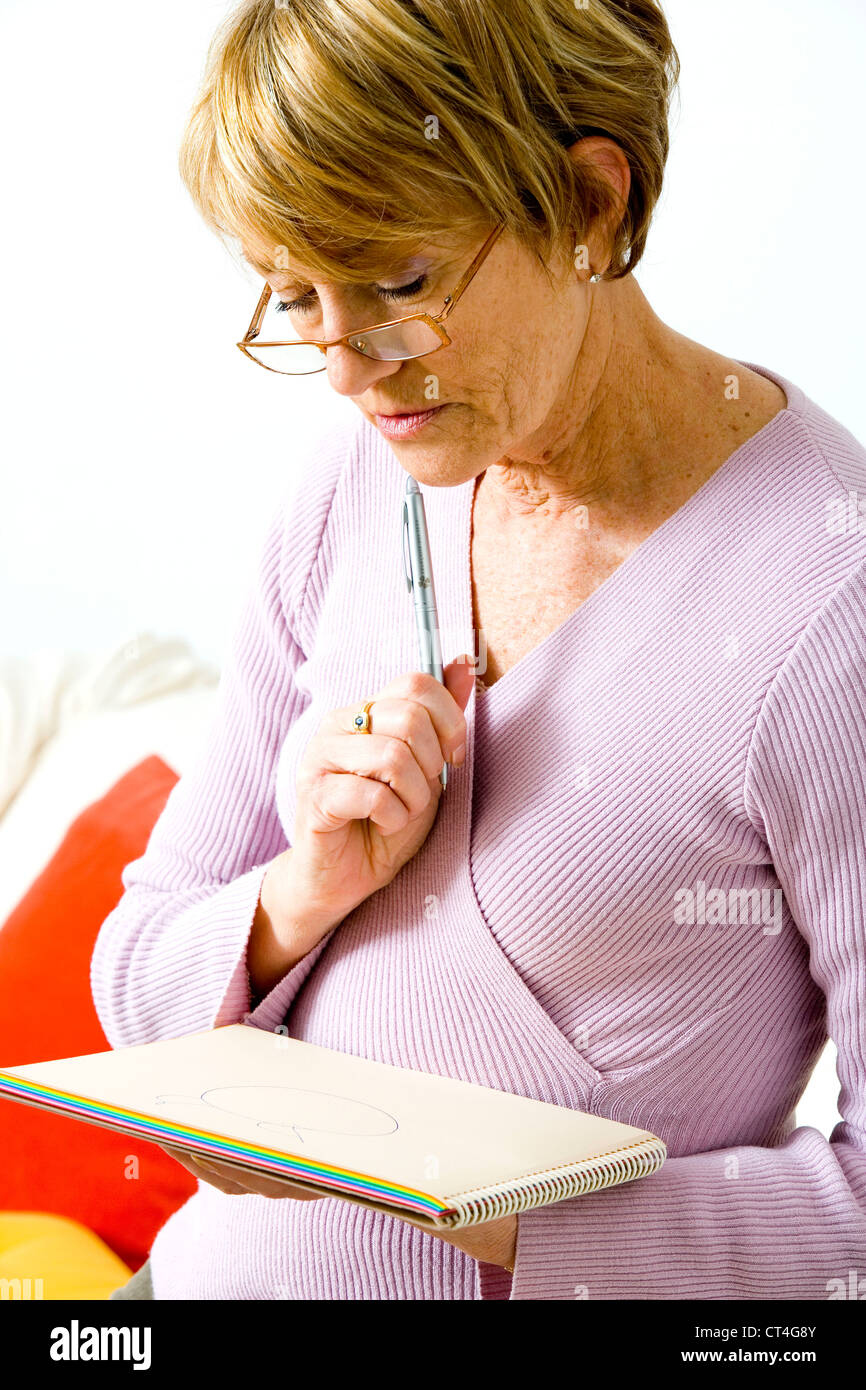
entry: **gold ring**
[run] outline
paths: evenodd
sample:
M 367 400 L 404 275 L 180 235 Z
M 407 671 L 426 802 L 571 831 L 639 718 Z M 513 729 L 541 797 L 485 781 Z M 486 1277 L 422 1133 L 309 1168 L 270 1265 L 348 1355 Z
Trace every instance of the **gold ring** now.
M 371 700 L 365 703 L 363 707 L 354 715 L 352 722 L 352 732 L 371 734 L 370 719 L 370 714 L 369 712 L 374 701 Z

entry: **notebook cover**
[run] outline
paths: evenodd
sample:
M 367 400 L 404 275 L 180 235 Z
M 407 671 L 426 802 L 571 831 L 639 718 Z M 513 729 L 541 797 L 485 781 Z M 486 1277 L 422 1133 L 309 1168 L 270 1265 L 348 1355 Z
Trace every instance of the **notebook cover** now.
M 185 1149 L 394 1214 L 398 1211 L 433 1227 L 457 1227 L 648 1174 L 660 1166 L 667 1152 L 662 1141 L 647 1131 L 601 1117 L 439 1075 L 391 1066 L 240 1023 L 182 1037 L 83 1056 L 0 1070 L 0 1094 L 147 1139 Z

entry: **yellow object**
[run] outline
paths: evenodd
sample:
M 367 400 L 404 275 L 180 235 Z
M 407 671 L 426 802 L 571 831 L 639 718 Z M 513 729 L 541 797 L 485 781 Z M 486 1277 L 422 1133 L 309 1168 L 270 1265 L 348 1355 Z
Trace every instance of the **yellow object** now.
M 112 1292 L 130 1279 L 133 1272 L 97 1235 L 81 1223 L 53 1214 L 38 1212 L 0 1212 L 0 1301 L 17 1300 L 107 1300 Z

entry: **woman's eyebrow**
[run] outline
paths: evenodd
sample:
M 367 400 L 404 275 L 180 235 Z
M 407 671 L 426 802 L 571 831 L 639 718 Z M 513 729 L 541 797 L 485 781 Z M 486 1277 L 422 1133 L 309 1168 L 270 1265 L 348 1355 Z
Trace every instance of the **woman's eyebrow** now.
M 378 277 L 371 271 L 369 280 L 364 282 L 372 285 L 383 280 L 390 280 L 413 274 L 428 273 L 439 264 L 441 258 L 429 253 L 424 255 L 416 255 L 395 261 L 394 268 L 388 271 L 381 271 Z M 249 265 L 264 278 L 270 282 L 275 293 L 283 293 L 287 288 L 298 289 L 313 289 L 311 281 L 282 270 L 266 266 L 250 256 L 246 256 Z

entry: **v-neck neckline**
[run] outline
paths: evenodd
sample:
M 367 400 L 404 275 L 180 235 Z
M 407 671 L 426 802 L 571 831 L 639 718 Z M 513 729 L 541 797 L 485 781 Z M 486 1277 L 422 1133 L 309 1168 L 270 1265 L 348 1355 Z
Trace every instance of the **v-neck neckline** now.
M 550 655 L 571 629 L 602 602 L 652 554 L 659 544 L 663 544 L 694 511 L 714 495 L 753 453 L 759 452 L 791 416 L 798 417 L 802 414 L 805 398 L 799 387 L 765 368 L 751 363 L 739 363 L 775 383 L 786 394 L 787 402 L 762 428 L 736 448 L 692 494 L 633 550 L 559 625 L 511 666 L 489 687 L 476 677 L 475 696 L 488 703 L 504 684 L 507 690 L 544 655 Z M 472 586 L 472 526 L 473 506 L 479 477 L 464 485 L 461 519 L 464 542 L 463 563 L 463 610 L 468 613 L 467 631 L 475 633 L 475 620 Z
M 454 893 L 453 912 L 446 913 L 448 967 L 458 980 L 472 982 L 472 1016 L 486 1037 L 486 1015 L 506 1024 L 502 1051 L 514 1073 L 527 1077 L 520 1094 L 537 1095 L 540 1076 L 547 1101 L 594 1113 L 609 1114 L 620 1075 L 632 1072 L 597 1070 L 546 1010 L 500 942 L 482 908 L 473 872 L 473 838 L 477 822 L 476 807 L 484 739 L 491 728 L 507 742 L 507 724 L 519 710 L 522 692 L 539 679 L 539 661 L 560 670 L 564 645 L 596 611 L 599 604 L 631 578 L 702 505 L 724 499 L 726 487 L 740 485 L 744 479 L 754 486 L 762 470 L 749 468 L 767 444 L 793 434 L 793 423 L 805 413 L 806 397 L 798 387 L 750 363 L 743 365 L 772 379 L 786 393 L 788 404 L 752 438 L 746 441 L 570 615 L 479 697 L 476 686 L 466 705 L 467 741 L 465 762 L 453 770 L 435 826 L 414 863 L 423 873 L 425 883 L 434 883 L 440 865 L 452 865 L 455 873 L 446 890 Z M 459 563 L 441 566 L 441 611 L 459 615 L 461 643 L 473 632 L 471 552 L 471 513 L 475 479 L 453 490 L 432 492 L 430 516 L 435 540 L 434 555 L 447 552 Z M 515 1089 L 503 1074 L 500 1087 Z M 456 545 L 464 546 L 463 556 L 454 556 Z

